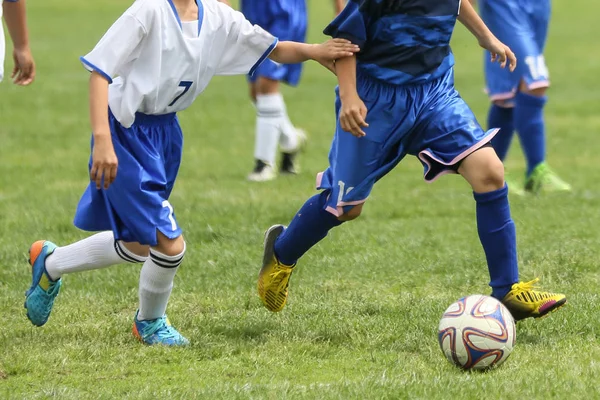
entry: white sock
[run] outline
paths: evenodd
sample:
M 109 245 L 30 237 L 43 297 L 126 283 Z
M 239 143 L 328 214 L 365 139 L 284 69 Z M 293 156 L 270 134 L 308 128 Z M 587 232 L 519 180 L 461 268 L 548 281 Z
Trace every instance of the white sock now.
M 164 316 L 173 286 L 173 281 L 177 270 L 183 259 L 185 252 L 185 246 L 183 252 L 174 256 L 167 256 L 153 249 L 150 250 L 150 256 L 148 257 L 141 270 L 139 286 L 139 307 L 138 320 L 152 320 Z
M 131 252 L 114 239 L 113 231 L 106 231 L 94 235 L 82 240 L 66 246 L 56 248 L 52 254 L 46 258 L 45 265 L 48 274 L 52 280 L 59 279 L 62 275 L 75 272 L 98 269 L 125 262 L 140 263 L 144 262 L 146 258 L 135 254 Z
M 255 152 L 254 153 L 255 159 L 260 160 L 272 166 L 275 165 L 276 154 L 281 132 L 281 121 L 285 111 L 283 102 L 280 94 L 269 94 L 265 95 L 257 95 L 256 106 L 257 111 Z
M 281 134 L 279 143 L 282 151 L 286 153 L 292 153 L 297 151 L 298 149 L 299 142 L 297 130 L 290 120 L 287 111 L 283 97 L 279 94 L 281 105 L 283 111 L 282 116 L 280 122 L 280 128 Z

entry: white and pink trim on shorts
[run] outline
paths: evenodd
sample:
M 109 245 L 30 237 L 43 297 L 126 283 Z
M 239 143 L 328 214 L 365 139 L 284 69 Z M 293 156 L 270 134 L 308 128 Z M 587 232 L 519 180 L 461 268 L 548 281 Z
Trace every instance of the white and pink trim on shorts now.
M 362 204 L 366 202 L 367 198 L 364 199 L 347 202 L 338 202 L 335 208 L 331 206 L 326 206 L 326 211 L 332 214 L 337 217 L 339 217 L 344 214 L 343 206 L 354 206 Z M 316 176 L 316 187 L 317 189 L 321 187 L 322 178 L 323 176 L 323 172 L 319 172 Z
M 436 157 L 434 154 L 427 150 L 420 151 L 418 155 L 419 160 L 428 167 L 428 172 L 430 171 L 432 166 L 429 159 L 431 159 L 440 164 L 446 166 L 451 166 L 456 164 L 492 140 L 495 135 L 500 131 L 499 127 L 494 129 L 488 130 L 486 136 L 482 139 L 458 155 L 449 162 L 445 162 Z M 426 172 L 424 179 L 427 183 L 432 183 L 440 177 L 447 174 L 457 174 L 458 172 L 452 169 L 448 168 L 441 171 L 433 177 L 428 178 Z
M 491 101 L 505 101 L 510 100 L 514 98 L 518 90 L 518 86 L 516 86 L 510 91 L 504 92 L 491 94 L 488 87 L 483 90 L 488 96 Z M 539 81 L 535 81 L 527 84 L 527 90 L 533 90 L 541 88 L 546 88 L 550 86 L 550 80 L 541 80 Z M 510 105 L 511 107 L 515 105 Z

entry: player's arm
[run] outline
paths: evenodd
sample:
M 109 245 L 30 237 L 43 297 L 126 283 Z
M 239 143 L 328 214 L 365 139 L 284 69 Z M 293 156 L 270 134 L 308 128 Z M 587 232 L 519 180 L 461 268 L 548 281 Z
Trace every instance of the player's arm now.
M 369 126 L 366 122 L 367 109 L 363 102 L 359 97 L 356 86 L 356 56 L 350 56 L 336 61 L 335 68 L 338 79 L 339 87 L 339 94 L 342 105 L 339 115 L 340 125 L 344 130 L 351 133 L 357 137 L 362 137 L 367 134 L 361 128 Z
M 142 41 L 145 36 L 154 14 L 151 2 L 137 2 L 113 24 L 90 53 L 80 58 L 83 65 L 91 74 L 89 81 L 89 93 L 90 119 L 94 142 L 92 152 L 92 165 L 90 171 L 90 179 L 95 182 L 98 189 L 103 186 L 106 190 L 116 178 L 118 162 L 113 146 L 109 124 L 108 107 L 108 99 L 109 85 L 112 81 L 113 77 L 117 76 L 124 66 L 139 56 Z
M 345 6 L 345 0 L 333 0 L 336 14 L 337 15 L 341 13 Z
M 469 1 L 462 1 L 458 18 L 461 23 L 473 34 L 483 48 L 490 51 L 492 61 L 498 61 L 503 69 L 508 64 L 510 71 L 514 71 L 517 60 L 510 48 L 498 40 L 488 28 L 479 16 Z
M 321 44 L 309 44 L 287 41 L 279 42 L 269 56 L 270 59 L 276 62 L 284 64 L 294 64 L 303 62 L 311 59 L 317 61 L 333 72 L 335 73 L 334 61 L 346 57 L 352 56 L 360 50 L 358 46 L 345 39 L 331 39 Z
M 108 90 L 109 82 L 104 76 L 94 70 L 91 74 L 89 82 L 89 95 L 90 119 L 93 135 L 94 143 L 92 153 L 92 166 L 90 172 L 90 176 L 91 180 L 96 182 L 96 189 L 102 188 L 102 178 L 104 177 L 103 188 L 107 189 L 116 178 L 118 162 L 113 146 L 109 124 L 108 113 Z
M 15 84 L 23 86 L 29 85 L 35 78 L 35 64 L 30 50 L 27 26 L 26 21 L 25 0 L 16 1 L 14 0 L 7 0 L 3 2 L 4 17 L 13 45 L 13 53 L 14 67 L 11 76 Z

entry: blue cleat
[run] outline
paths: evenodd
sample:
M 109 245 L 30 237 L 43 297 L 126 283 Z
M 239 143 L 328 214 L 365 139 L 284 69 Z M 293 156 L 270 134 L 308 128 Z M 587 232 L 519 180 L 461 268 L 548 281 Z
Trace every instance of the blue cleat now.
M 50 315 L 55 299 L 59 292 L 62 283 L 60 279 L 52 281 L 48 275 L 45 266 L 45 261 L 48 256 L 53 253 L 57 246 L 52 242 L 40 240 L 35 242 L 31 247 L 29 251 L 29 262 L 32 274 L 32 284 L 25 294 L 26 298 L 24 306 L 27 311 L 27 318 L 36 326 L 43 326 L 47 321 Z
M 135 337 L 143 343 L 149 345 L 182 346 L 189 345 L 189 340 L 182 336 L 176 329 L 172 327 L 166 315 L 162 317 L 152 320 L 145 320 L 139 321 L 138 318 L 139 309 L 136 313 L 132 330 Z

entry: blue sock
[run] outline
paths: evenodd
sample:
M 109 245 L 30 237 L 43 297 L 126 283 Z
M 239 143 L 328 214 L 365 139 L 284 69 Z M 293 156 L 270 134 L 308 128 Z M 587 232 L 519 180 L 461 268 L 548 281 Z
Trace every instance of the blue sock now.
M 506 185 L 501 189 L 485 193 L 473 193 L 476 201 L 476 211 L 477 225 L 479 237 L 485 252 L 491 281 L 492 296 L 501 300 L 510 291 L 512 284 L 518 282 L 518 267 L 516 245 L 516 231 L 514 223 L 511 217 L 508 199 L 508 188 Z
M 301 256 L 317 243 L 325 237 L 330 229 L 341 224 L 337 217 L 325 210 L 324 207 L 330 191 L 325 191 L 310 198 L 306 202 L 297 213 L 287 228 L 277 239 L 275 243 L 275 253 L 279 261 L 286 265 L 294 265 Z
M 488 129 L 499 128 L 501 129 L 494 137 L 491 143 L 500 160 L 504 161 L 510 147 L 514 133 L 513 112 L 513 108 L 507 108 L 492 104 L 489 110 L 487 123 Z
M 515 127 L 518 133 L 521 145 L 525 155 L 527 163 L 527 176 L 529 176 L 535 167 L 545 160 L 546 147 L 545 144 L 545 124 L 543 116 L 543 109 L 547 99 L 546 97 L 537 97 L 522 93 L 517 93 L 515 99 L 514 119 Z

